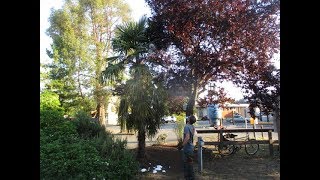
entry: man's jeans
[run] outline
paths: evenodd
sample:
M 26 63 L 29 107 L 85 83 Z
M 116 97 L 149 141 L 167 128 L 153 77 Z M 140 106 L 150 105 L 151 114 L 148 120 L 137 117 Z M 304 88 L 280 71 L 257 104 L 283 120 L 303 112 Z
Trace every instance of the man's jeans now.
M 183 162 L 184 172 L 184 176 L 186 180 L 194 180 L 195 178 L 194 170 L 193 167 L 193 163 L 194 155 L 193 150 L 183 150 L 182 152 Z

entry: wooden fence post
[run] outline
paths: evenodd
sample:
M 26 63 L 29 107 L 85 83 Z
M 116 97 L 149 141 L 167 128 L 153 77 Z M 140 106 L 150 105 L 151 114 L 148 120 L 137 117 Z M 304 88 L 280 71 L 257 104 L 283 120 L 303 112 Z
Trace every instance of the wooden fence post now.
M 269 151 L 271 156 L 273 156 L 274 152 L 273 151 L 273 147 L 272 136 L 272 132 L 270 129 L 268 132 L 269 146 Z

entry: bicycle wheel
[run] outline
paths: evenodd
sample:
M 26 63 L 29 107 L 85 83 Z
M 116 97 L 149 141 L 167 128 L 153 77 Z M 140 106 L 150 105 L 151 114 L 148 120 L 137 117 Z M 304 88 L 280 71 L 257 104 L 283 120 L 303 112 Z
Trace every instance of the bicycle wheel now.
M 224 156 L 230 155 L 234 153 L 234 147 L 235 149 L 234 145 L 224 145 L 222 146 L 218 145 L 218 152 L 222 155 L 226 155 Z
M 259 149 L 259 144 L 255 143 L 251 144 L 245 144 L 245 150 L 248 155 L 252 155 L 256 154 Z M 252 142 L 256 141 L 255 139 L 251 139 L 248 141 Z

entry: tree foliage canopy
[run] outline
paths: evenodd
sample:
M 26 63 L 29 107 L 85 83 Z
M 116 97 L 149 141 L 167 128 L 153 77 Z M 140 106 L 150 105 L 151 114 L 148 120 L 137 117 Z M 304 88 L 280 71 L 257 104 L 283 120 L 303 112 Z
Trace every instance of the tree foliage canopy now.
M 195 86 L 204 87 L 209 81 L 230 80 L 239 85 L 243 82 L 244 77 L 251 77 L 250 74 L 263 74 L 269 65 L 274 54 L 279 52 L 279 19 L 280 5 L 279 0 L 234 0 L 220 1 L 196 0 L 192 1 L 184 0 L 147 0 L 152 10 L 152 16 L 150 19 L 150 27 L 149 36 L 155 44 L 157 48 L 161 49 L 176 48 L 176 52 L 184 56 L 180 60 L 179 65 L 184 66 L 179 70 L 184 73 L 186 78 L 192 79 L 189 84 L 196 83 L 189 87 L 194 90 L 200 90 Z M 181 78 L 180 72 L 177 79 Z M 189 98 L 193 100 L 196 98 Z
M 63 106 L 70 110 L 76 107 L 83 109 L 86 107 L 95 108 L 97 109 L 99 118 L 101 123 L 105 124 L 105 105 L 109 95 L 111 94 L 105 84 L 101 83 L 101 73 L 107 66 L 106 58 L 112 56 L 111 40 L 114 35 L 114 30 L 117 23 L 121 23 L 130 19 L 129 16 L 130 10 L 128 5 L 122 0 L 75 0 L 77 1 L 66 0 L 62 8 L 57 10 L 52 10 L 49 20 L 51 25 L 47 30 L 47 34 L 51 37 L 53 42 L 51 46 L 51 50 L 47 50 L 48 55 L 53 59 L 53 63 L 48 66 L 51 68 L 50 76 L 51 82 L 48 86 L 54 91 L 59 93 Z M 88 98 L 95 99 L 95 107 Z M 112 84 L 107 85 L 112 86 Z

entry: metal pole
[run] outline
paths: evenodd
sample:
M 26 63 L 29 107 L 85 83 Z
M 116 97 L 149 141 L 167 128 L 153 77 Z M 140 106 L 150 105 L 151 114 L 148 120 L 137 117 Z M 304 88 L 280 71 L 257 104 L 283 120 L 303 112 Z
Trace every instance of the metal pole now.
M 233 125 L 235 125 L 234 118 L 234 110 L 232 108 L 232 121 Z
M 203 141 L 201 136 L 199 137 L 198 138 L 198 153 L 197 151 L 198 155 L 198 168 L 199 172 L 202 172 L 203 171 L 203 167 L 202 152 L 202 143 Z

